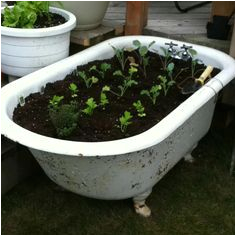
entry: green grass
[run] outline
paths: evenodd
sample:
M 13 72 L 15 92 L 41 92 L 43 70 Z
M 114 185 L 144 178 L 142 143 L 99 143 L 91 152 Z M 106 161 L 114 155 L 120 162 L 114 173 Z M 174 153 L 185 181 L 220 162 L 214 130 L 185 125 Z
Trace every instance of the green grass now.
M 59 191 L 55 184 L 52 182 L 42 173 L 33 177 L 18 185 L 12 190 L 2 197 L 2 234 L 110 234 L 208 234 L 212 235 L 223 234 L 235 234 L 235 204 L 234 187 L 235 189 L 234 177 L 229 173 L 234 136 L 232 129 L 220 130 L 212 129 L 200 142 L 193 154 L 197 160 L 192 164 L 181 161 L 154 187 L 153 192 L 148 198 L 147 203 L 150 207 L 152 211 L 152 216 L 148 218 L 143 218 L 135 214 L 130 199 L 121 201 L 105 201 L 86 198 L 66 191 Z

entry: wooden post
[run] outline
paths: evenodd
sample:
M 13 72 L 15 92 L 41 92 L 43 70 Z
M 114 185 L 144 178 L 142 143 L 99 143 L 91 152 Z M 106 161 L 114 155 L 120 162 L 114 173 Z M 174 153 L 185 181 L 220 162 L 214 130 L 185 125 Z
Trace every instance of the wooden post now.
M 142 1 L 127 1 L 126 4 L 126 20 L 125 31 L 125 35 L 138 35 L 142 34 L 143 30 L 143 28 L 147 25 L 148 15 L 148 2 Z
M 229 16 L 233 13 L 235 6 L 235 1 L 214 1 L 213 0 L 212 5 L 211 20 L 214 15 L 223 16 Z

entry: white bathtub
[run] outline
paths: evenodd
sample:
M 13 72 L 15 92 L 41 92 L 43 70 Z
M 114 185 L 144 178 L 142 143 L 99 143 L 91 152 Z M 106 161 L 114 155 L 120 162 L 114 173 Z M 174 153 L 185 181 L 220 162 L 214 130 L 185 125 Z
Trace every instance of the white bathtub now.
M 39 91 L 47 82 L 62 79 L 78 65 L 97 59 L 110 58 L 114 53 L 110 45 L 117 47 L 131 47 L 133 39 L 138 39 L 143 44 L 148 44 L 153 40 L 157 43 L 152 47 L 158 50 L 160 46 L 165 47 L 165 43 L 171 39 L 145 36 L 127 36 L 108 40 L 61 61 L 35 72 L 5 86 L 2 90 L 2 103 L 1 110 L 2 134 L 10 139 L 28 147 L 47 175 L 51 179 L 59 185 L 73 192 L 86 196 L 99 199 L 120 199 L 133 198 L 137 212 L 146 216 L 150 215 L 150 211 L 145 204 L 145 200 L 150 193 L 153 186 L 182 158 L 189 154 L 197 143 L 207 132 L 210 126 L 214 110 L 217 94 L 224 86 L 234 78 L 234 60 L 226 54 L 216 50 L 191 44 L 198 53 L 199 58 L 206 64 L 219 68 L 223 70 L 203 87 L 190 97 L 156 125 L 142 134 L 120 140 L 104 142 L 83 142 L 65 141 L 36 134 L 21 127 L 12 121 L 12 113 L 18 102 L 20 96 L 26 96 L 33 92 Z M 181 47 L 184 42 L 174 41 Z

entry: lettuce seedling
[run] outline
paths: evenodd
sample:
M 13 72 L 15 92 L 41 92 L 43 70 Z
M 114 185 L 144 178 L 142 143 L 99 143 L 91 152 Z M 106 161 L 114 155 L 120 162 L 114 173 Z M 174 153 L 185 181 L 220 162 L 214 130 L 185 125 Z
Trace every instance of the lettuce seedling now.
M 84 71 L 79 71 L 78 74 L 83 80 L 87 88 L 89 88 L 94 84 L 98 82 L 98 78 L 94 76 L 88 78 Z
M 46 16 L 50 21 L 49 6 L 49 1 L 18 1 L 13 5 L 15 6 L 11 9 L 7 7 L 4 9 L 3 16 L 4 19 L 2 25 L 7 27 L 18 28 L 33 28 L 38 16 L 42 15 Z
M 165 97 L 166 96 L 168 92 L 168 91 L 176 82 L 173 80 L 168 81 L 166 77 L 167 76 L 160 76 L 162 75 L 158 76 L 158 79 L 160 79 L 161 83 L 160 83 L 162 88 L 164 92 Z
M 99 74 L 102 79 L 106 78 L 105 77 L 105 73 L 109 70 L 111 69 L 111 65 L 107 63 L 103 63 L 100 65 L 100 69 L 98 69 L 96 65 L 94 65 L 88 70 L 91 71 L 95 71 Z
M 94 98 L 90 97 L 92 98 L 89 98 L 86 102 L 87 107 L 81 111 L 87 115 L 91 116 L 93 113 L 94 109 L 98 106 L 94 100 Z
M 133 116 L 132 116 L 130 112 L 126 111 L 125 110 L 123 117 L 122 115 L 119 119 L 120 125 L 118 125 L 116 126 L 120 128 L 122 133 L 125 133 L 127 129 L 128 125 L 130 125 L 132 123 L 131 120 Z
M 69 86 L 69 90 L 70 90 L 72 95 L 70 96 L 73 98 L 77 97 L 78 95 L 77 96 L 78 90 L 77 85 L 73 83 L 72 82 Z
M 160 90 L 162 89 L 161 85 L 154 85 L 154 87 L 153 85 L 149 91 L 147 90 L 143 90 L 139 93 L 142 95 L 145 95 L 149 97 L 151 100 L 154 106 L 156 104 L 156 100 L 157 98 L 160 94 Z
M 139 117 L 145 117 L 146 115 L 146 113 L 144 111 L 145 109 L 142 104 L 140 100 L 138 100 L 138 101 L 133 103 L 133 105 L 135 108 L 137 112 Z

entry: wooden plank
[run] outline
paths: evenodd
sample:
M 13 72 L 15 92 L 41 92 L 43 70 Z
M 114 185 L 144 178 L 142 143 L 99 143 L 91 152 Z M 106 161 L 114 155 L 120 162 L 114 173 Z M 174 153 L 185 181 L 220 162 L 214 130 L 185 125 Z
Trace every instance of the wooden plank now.
M 126 4 L 126 20 L 125 31 L 125 35 L 133 35 L 142 34 L 143 28 L 146 24 L 147 18 L 147 13 L 148 5 L 147 7 L 148 2 L 140 1 L 127 1 Z
M 114 28 L 102 25 L 101 26 L 93 30 L 83 31 L 77 30 L 73 30 L 71 33 L 71 42 L 74 43 L 85 46 L 89 46 L 99 42 L 115 35 L 115 30 Z

